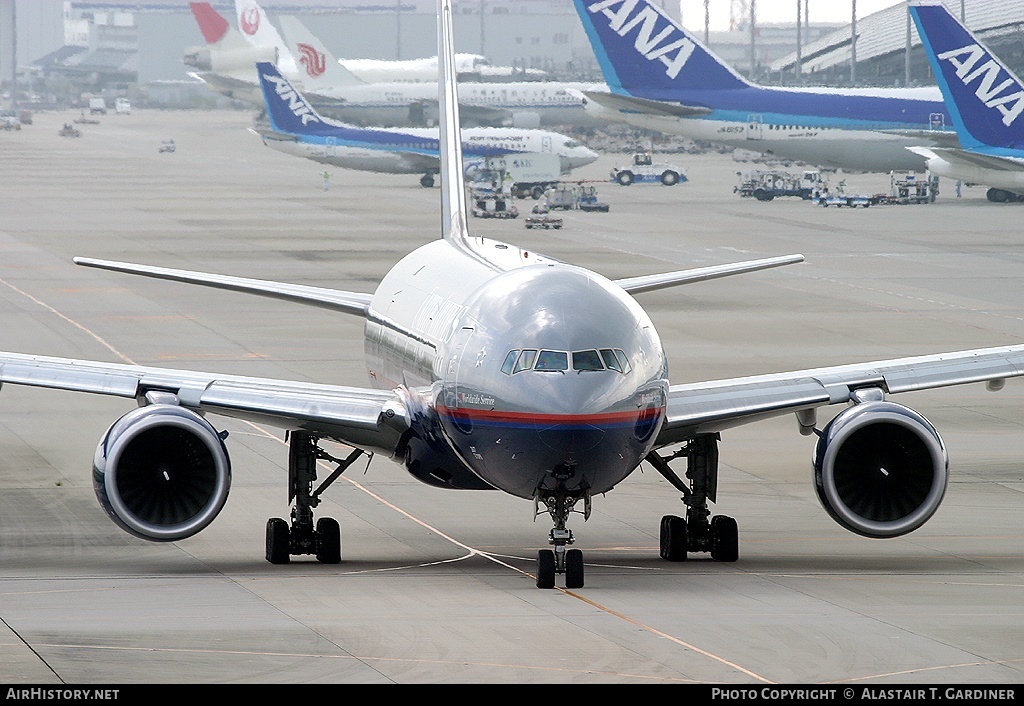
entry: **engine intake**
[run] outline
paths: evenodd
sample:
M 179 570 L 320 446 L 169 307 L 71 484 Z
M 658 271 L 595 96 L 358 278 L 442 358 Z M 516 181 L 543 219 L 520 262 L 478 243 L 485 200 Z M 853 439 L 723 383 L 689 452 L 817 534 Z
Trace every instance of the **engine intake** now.
M 819 437 L 813 459 L 816 491 L 824 508 L 837 523 L 854 533 L 873 538 L 889 538 L 904 535 L 921 527 L 934 513 L 942 501 L 948 482 L 948 457 L 943 442 L 930 422 L 911 408 L 885 401 L 873 401 L 856 405 L 840 413 L 828 424 Z
M 116 421 L 108 430 L 98 444 L 93 463 L 93 484 L 98 500 L 113 521 L 126 531 L 138 537 L 153 541 L 175 541 L 192 536 L 210 524 L 226 502 L 231 480 L 229 456 L 221 438 L 209 422 L 191 410 L 171 404 L 156 404 L 133 410 Z

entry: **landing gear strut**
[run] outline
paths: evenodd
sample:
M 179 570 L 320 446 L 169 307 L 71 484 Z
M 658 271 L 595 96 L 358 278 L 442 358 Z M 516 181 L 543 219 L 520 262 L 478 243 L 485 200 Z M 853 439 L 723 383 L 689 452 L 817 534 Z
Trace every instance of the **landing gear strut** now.
M 319 438 L 307 432 L 292 432 L 289 437 L 289 502 L 295 501 L 291 513 L 291 524 L 280 518 L 269 518 L 266 528 L 266 559 L 272 564 L 288 564 L 292 555 L 314 554 L 319 562 L 329 564 L 339 563 L 341 559 L 341 541 L 339 524 L 334 518 L 321 517 L 314 525 L 313 510 L 319 503 L 321 494 L 357 459 L 366 452 L 355 448 L 346 459 L 335 458 L 318 446 Z M 317 478 L 315 465 L 320 458 L 337 464 L 337 469 L 314 490 L 313 485 Z
M 541 513 L 540 503 L 544 504 L 545 509 L 550 515 L 555 525 L 549 534 L 548 542 L 555 548 L 539 550 L 536 583 L 538 588 L 554 588 L 556 574 L 565 574 L 565 584 L 567 589 L 583 588 L 584 584 L 584 567 L 582 551 L 578 549 L 566 549 L 575 541 L 572 532 L 565 525 L 569 515 L 580 500 L 584 501 L 584 519 L 589 518 L 591 507 L 590 495 L 588 491 L 567 491 L 564 486 L 565 477 L 555 476 L 559 481 L 555 489 L 538 488 L 534 495 L 535 507 L 535 516 Z
M 685 518 L 667 514 L 662 518 L 660 530 L 660 557 L 670 561 L 685 561 L 688 552 L 710 552 L 712 559 L 725 562 L 736 562 L 739 555 L 737 522 L 732 518 L 722 515 L 712 517 L 707 502 L 716 502 L 718 471 L 718 434 L 698 436 L 684 443 L 682 447 L 666 459 L 653 451 L 645 459 L 683 494 L 682 502 L 687 506 Z M 688 484 L 678 477 L 670 466 L 670 462 L 682 457 L 686 457 Z

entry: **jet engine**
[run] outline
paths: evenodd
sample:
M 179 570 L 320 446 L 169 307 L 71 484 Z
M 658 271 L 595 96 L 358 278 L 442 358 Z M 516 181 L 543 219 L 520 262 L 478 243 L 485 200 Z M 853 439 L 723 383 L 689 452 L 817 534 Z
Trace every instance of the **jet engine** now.
M 152 541 L 175 541 L 192 536 L 210 524 L 222 508 L 227 498 L 230 484 L 230 464 L 227 451 L 218 432 L 199 414 L 177 405 L 160 403 L 138 408 L 124 415 L 109 428 L 98 445 L 93 462 L 93 485 L 99 502 L 114 522 L 130 534 Z
M 254 65 L 258 62 L 270 62 L 276 64 L 278 57 L 277 49 L 273 47 L 249 47 L 238 49 L 214 49 L 204 46 L 187 48 L 183 56 L 183 63 L 188 66 L 200 71 L 213 71 L 223 73 L 228 73 L 254 71 Z
M 832 518 L 847 530 L 870 538 L 888 538 L 904 535 L 919 528 L 933 515 L 942 501 L 948 481 L 948 458 L 943 442 L 930 422 L 914 410 L 891 402 L 877 400 L 856 404 L 837 415 L 820 434 L 813 458 L 815 486 L 820 501 Z

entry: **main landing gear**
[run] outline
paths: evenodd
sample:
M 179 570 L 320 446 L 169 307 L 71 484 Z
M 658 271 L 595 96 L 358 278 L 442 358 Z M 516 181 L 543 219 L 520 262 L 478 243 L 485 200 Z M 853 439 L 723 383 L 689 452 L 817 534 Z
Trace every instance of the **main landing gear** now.
M 556 488 L 550 489 L 539 487 L 534 494 L 535 516 L 541 513 L 540 504 L 544 504 L 545 511 L 549 513 L 554 523 L 548 541 L 554 548 L 539 550 L 536 583 L 536 587 L 548 589 L 554 588 L 556 574 L 565 574 L 565 588 L 570 589 L 582 588 L 584 584 L 584 567 L 582 551 L 578 549 L 567 549 L 574 541 L 572 531 L 565 527 L 568 516 L 574 511 L 575 505 L 582 499 L 584 503 L 584 519 L 589 518 L 591 507 L 591 499 L 588 491 L 568 491 L 565 487 L 565 481 L 574 474 L 572 469 L 566 469 L 567 474 L 556 470 L 553 476 L 556 480 Z
M 716 502 L 718 467 L 718 447 L 719 435 L 700 435 L 687 442 L 667 459 L 652 451 L 645 459 L 683 494 L 682 502 L 687 506 L 686 518 L 666 514 L 662 519 L 660 530 L 660 557 L 670 561 L 685 561 L 688 552 L 710 552 L 712 559 L 724 562 L 736 562 L 739 556 L 738 529 L 736 521 L 731 517 L 720 515 L 711 517 L 707 502 Z M 680 479 L 670 467 L 670 462 L 685 455 L 687 464 L 686 476 L 689 484 Z
M 289 502 L 294 500 L 295 504 L 291 511 L 291 524 L 280 518 L 269 518 L 266 528 L 266 559 L 272 564 L 288 564 L 292 555 L 315 554 L 318 561 L 327 564 L 338 564 L 341 559 L 341 547 L 340 526 L 334 518 L 321 517 L 314 526 L 313 509 L 319 504 L 320 496 L 356 459 L 366 453 L 356 448 L 344 460 L 335 458 L 319 447 L 319 438 L 305 432 L 292 432 L 289 437 Z M 316 463 L 319 458 L 338 464 L 336 470 L 314 491 L 313 484 L 316 480 Z

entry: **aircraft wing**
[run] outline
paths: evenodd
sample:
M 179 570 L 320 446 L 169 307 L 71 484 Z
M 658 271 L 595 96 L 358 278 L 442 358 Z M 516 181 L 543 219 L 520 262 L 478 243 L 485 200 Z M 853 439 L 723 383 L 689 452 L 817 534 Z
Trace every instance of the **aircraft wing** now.
M 1024 160 L 1014 158 L 991 155 L 960 149 L 933 147 L 934 148 L 922 148 L 912 147 L 907 149 L 927 157 L 934 155 L 944 159 L 952 165 L 973 168 L 980 168 L 1000 171 L 1015 172 L 1024 171 Z
M 366 317 L 372 296 L 368 294 L 301 285 L 167 268 L 80 257 L 75 257 L 74 262 L 79 265 L 155 278 L 201 285 L 216 288 L 261 295 L 267 297 L 306 304 Z
M 397 392 L 318 384 L 309 382 L 226 375 L 31 355 L 0 352 L 0 383 L 31 386 L 108 395 L 143 400 L 149 395 L 174 395 L 180 405 L 198 411 L 267 424 L 290 430 L 305 430 L 372 452 L 393 455 L 405 426 L 405 408 Z
M 802 262 L 804 258 L 801 254 L 792 255 L 690 269 L 686 270 L 616 280 L 615 283 L 631 294 L 645 292 L 685 284 L 709 280 L 732 275 L 745 273 Z
M 829 405 L 851 402 L 857 390 L 876 389 L 888 394 L 925 390 L 962 384 L 990 381 L 990 389 L 999 389 L 1006 378 L 1024 375 L 1024 345 L 1017 345 L 911 357 L 707 382 L 674 385 L 670 387 L 666 418 L 657 440 L 658 447 L 678 443 L 699 434 L 714 433 L 754 421 Z
M 961 146 L 959 139 L 955 132 L 951 131 L 925 130 L 896 129 L 880 130 L 879 132 L 905 137 L 919 138 L 923 144 L 928 144 L 944 148 L 960 148 Z
M 585 98 L 603 107 L 611 110 L 641 113 L 660 116 L 691 117 L 706 115 L 713 112 L 709 109 L 701 106 L 687 106 L 675 103 L 654 100 L 601 91 L 582 91 Z

